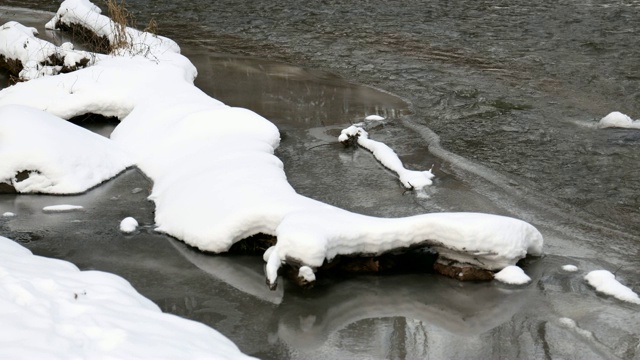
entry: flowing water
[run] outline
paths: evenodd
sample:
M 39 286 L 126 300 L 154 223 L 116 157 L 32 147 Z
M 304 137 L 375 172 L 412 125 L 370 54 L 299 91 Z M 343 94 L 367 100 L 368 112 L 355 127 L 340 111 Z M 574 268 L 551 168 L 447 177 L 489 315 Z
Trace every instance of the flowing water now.
M 640 358 L 640 317 L 637 306 L 596 294 L 581 278 L 594 268 L 614 271 L 622 282 L 640 291 L 640 215 L 640 130 L 597 129 L 596 121 L 614 109 L 640 118 L 640 75 L 637 1 L 525 1 L 393 2 L 378 0 L 351 2 L 188 1 L 182 2 L 128 0 L 129 6 L 141 25 L 153 17 L 159 22 L 159 32 L 177 41 L 200 72 L 195 85 L 228 104 L 250 108 L 276 123 L 282 132 L 281 156 L 291 185 L 302 194 L 361 213 L 382 216 L 399 216 L 438 211 L 482 211 L 519 217 L 536 225 L 545 237 L 545 256 L 521 264 L 534 281 L 526 287 L 512 287 L 494 283 L 461 283 L 430 274 L 322 279 L 315 290 L 304 292 L 287 284 L 274 293 L 265 289 L 261 258 L 204 255 L 153 231 L 153 204 L 145 200 L 152 184 L 135 169 L 83 195 L 64 197 L 0 195 L 0 212 L 13 211 L 19 216 L 0 220 L 3 235 L 15 238 L 37 254 L 67 259 L 84 269 L 99 269 L 120 274 L 166 311 L 204 322 L 230 337 L 244 352 L 265 358 Z M 332 145 L 341 129 L 371 114 L 386 116 L 386 122 L 370 125 L 370 136 L 391 145 L 410 169 L 434 169 L 436 181 L 426 194 L 405 193 L 392 173 L 381 167 L 367 151 Z M 1 8 L 0 19 L 41 23 L 51 15 Z M 80 213 L 42 214 L 42 206 L 68 202 L 85 206 Z M 54 11 L 57 5 L 47 1 L 4 0 L 2 5 Z M 144 227 L 134 235 L 121 235 L 116 227 L 124 216 L 135 216 Z M 581 269 L 575 274 L 560 270 L 563 264 L 575 264 Z M 576 328 L 560 318 L 574 319 Z M 108 134 L 110 127 L 95 130 Z

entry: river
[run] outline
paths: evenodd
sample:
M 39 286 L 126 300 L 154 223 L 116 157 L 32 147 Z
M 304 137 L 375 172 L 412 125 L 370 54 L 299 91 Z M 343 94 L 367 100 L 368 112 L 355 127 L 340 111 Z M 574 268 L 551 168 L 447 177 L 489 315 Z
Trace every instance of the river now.
M 82 268 L 117 272 L 166 311 L 210 324 L 237 343 L 244 352 L 264 358 L 320 359 L 329 358 L 640 358 L 640 317 L 637 306 L 596 294 L 581 278 L 590 270 L 608 269 L 637 292 L 640 288 L 640 236 L 640 130 L 597 129 L 597 120 L 615 110 L 640 118 L 640 87 L 638 2 L 628 1 L 460 1 L 455 3 L 442 1 L 274 2 L 193 1 L 183 2 L 128 0 L 139 25 L 155 17 L 161 34 L 176 40 L 200 72 L 196 84 L 207 93 L 231 105 L 247 107 L 273 121 L 283 133 L 279 153 L 292 186 L 302 194 L 358 212 L 380 216 L 399 216 L 436 211 L 481 211 L 515 216 L 536 225 L 545 237 L 545 256 L 522 264 L 534 281 L 526 287 L 511 287 L 493 283 L 461 283 L 429 274 L 325 279 L 308 293 L 287 285 L 274 294 L 265 290 L 261 260 L 249 257 L 205 256 L 153 231 L 153 204 L 145 200 L 151 184 L 135 169 L 83 195 L 64 197 L 0 195 L 0 210 L 26 215 L 0 221 L 1 230 L 38 254 L 68 259 Z M 372 138 L 383 141 L 396 150 L 408 168 L 433 169 L 437 179 L 425 197 L 403 192 L 393 175 L 385 170 L 364 150 L 347 150 L 331 145 L 340 130 L 370 114 L 381 114 L 389 120 L 369 132 Z M 43 205 L 74 202 L 86 207 L 84 213 L 42 214 Z M 15 19 L 36 22 L 50 15 L 3 8 L 0 21 Z M 135 216 L 144 226 L 140 232 L 129 237 L 119 233 L 116 224 L 125 216 Z M 4 0 L 4 5 L 55 12 L 57 6 L 48 1 Z M 560 270 L 565 263 L 578 265 L 577 274 Z

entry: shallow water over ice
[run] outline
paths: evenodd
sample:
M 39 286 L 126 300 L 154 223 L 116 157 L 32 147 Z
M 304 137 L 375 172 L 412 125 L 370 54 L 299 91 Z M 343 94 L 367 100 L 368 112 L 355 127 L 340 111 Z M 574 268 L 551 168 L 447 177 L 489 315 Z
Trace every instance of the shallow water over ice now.
M 85 194 L 65 197 L 0 195 L 0 212 L 13 211 L 16 217 L 0 217 L 2 235 L 14 238 L 38 254 L 70 260 L 82 268 L 117 272 L 166 311 L 207 323 L 229 337 L 246 353 L 272 359 L 381 358 L 638 358 L 640 318 L 637 306 L 596 294 L 581 278 L 590 270 L 603 268 L 617 273 L 620 280 L 638 291 L 640 184 L 640 131 L 595 129 L 597 119 L 616 109 L 639 118 L 637 61 L 637 2 L 575 3 L 571 2 L 469 1 L 453 6 L 446 2 L 413 2 L 394 7 L 374 0 L 357 6 L 351 3 L 243 2 L 150 2 L 129 0 L 141 24 L 150 16 L 160 17 L 160 32 L 178 41 L 199 70 L 198 87 L 228 104 L 247 107 L 274 121 L 282 131 L 281 157 L 291 184 L 302 194 L 362 213 L 383 216 L 399 216 L 434 211 L 481 211 L 522 217 L 543 231 L 547 256 L 522 264 L 533 282 L 519 288 L 496 283 L 461 283 L 433 275 L 407 275 L 321 279 L 316 289 L 306 293 L 287 284 L 276 293 L 266 291 L 260 257 L 206 256 L 153 231 L 153 204 L 145 199 L 152 184 L 134 169 Z M 434 165 L 435 183 L 422 198 L 404 191 L 393 174 L 381 167 L 367 151 L 334 145 L 340 129 L 371 114 L 381 114 L 389 120 L 369 131 L 372 138 L 391 145 L 410 169 L 427 169 Z M 83 212 L 45 214 L 41 208 L 57 204 L 83 205 Z M 142 226 L 132 235 L 121 234 L 117 226 L 126 216 L 134 216 Z M 0 9 L 0 19 L 36 20 L 41 15 Z M 8 5 L 55 10 L 55 3 L 8 0 Z M 382 88 L 399 96 L 346 82 L 342 77 Z M 572 274 L 561 269 L 571 263 L 580 269 Z M 270 61 L 236 55 L 250 55 L 286 61 Z M 575 329 L 561 318 L 575 319 Z

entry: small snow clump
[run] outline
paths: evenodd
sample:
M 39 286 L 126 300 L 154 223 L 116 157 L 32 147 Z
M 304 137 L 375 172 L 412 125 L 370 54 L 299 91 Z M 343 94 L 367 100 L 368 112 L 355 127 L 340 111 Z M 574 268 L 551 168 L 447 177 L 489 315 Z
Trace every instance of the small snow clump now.
M 499 272 L 494 275 L 494 278 L 499 281 L 507 284 L 516 285 L 520 285 L 525 284 L 531 281 L 530 277 L 526 275 L 522 269 L 516 266 L 511 265 L 506 267 Z
M 565 265 L 561 267 L 564 271 L 571 272 L 576 272 L 578 270 L 577 266 L 573 265 Z
M 138 223 L 135 218 L 131 217 L 127 217 L 121 221 L 120 226 L 120 230 L 125 233 L 130 233 L 134 232 L 137 228 L 138 227 Z
M 77 205 L 68 205 L 64 204 L 62 205 L 57 205 L 47 206 L 43 208 L 44 213 L 45 212 L 66 212 L 78 210 L 83 209 L 83 206 Z
M 381 116 L 377 115 L 370 115 L 366 117 L 365 120 L 376 121 L 386 120 L 385 119 L 385 118 Z

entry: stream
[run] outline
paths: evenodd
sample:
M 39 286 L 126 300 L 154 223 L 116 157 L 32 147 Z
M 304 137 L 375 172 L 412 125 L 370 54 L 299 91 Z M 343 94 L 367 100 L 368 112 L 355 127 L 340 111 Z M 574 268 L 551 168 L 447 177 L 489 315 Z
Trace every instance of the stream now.
M 283 160 L 288 180 L 299 193 L 362 214 L 390 217 L 445 211 L 478 211 L 518 217 L 535 225 L 545 237 L 545 257 L 526 259 L 521 265 L 533 281 L 522 287 L 497 283 L 463 283 L 433 274 L 417 274 L 320 278 L 315 288 L 307 292 L 286 282 L 273 293 L 265 285 L 262 258 L 236 255 L 210 256 L 191 249 L 179 241 L 154 232 L 153 203 L 147 200 L 152 184 L 138 169 L 132 169 L 82 195 L 62 196 L 0 194 L 0 212 L 13 211 L 16 217 L 0 218 L 1 235 L 12 238 L 39 255 L 65 259 L 84 269 L 95 269 L 118 274 L 167 312 L 202 322 L 228 336 L 245 353 L 265 359 L 370 359 L 517 358 L 640 359 L 640 314 L 638 306 L 596 293 L 582 278 L 591 270 L 608 269 L 623 283 L 640 292 L 640 130 L 597 129 L 597 121 L 611 111 L 621 111 L 634 118 L 640 117 L 640 44 L 637 1 L 538 1 L 393 2 L 376 0 L 354 2 L 322 1 L 307 4 L 290 0 L 242 2 L 197 0 L 186 2 L 128 0 L 139 25 L 155 17 L 161 34 L 177 41 L 198 70 L 197 87 L 229 105 L 250 108 L 278 125 L 282 140 L 277 155 Z M 405 192 L 396 177 L 363 149 L 346 149 L 336 142 L 341 130 L 375 113 L 387 119 L 368 125 L 370 137 L 392 147 L 410 170 L 432 169 L 436 177 L 425 193 Z M 2 0 L 0 22 L 15 20 L 40 29 L 41 36 L 64 40 L 59 34 L 41 28 L 58 6 L 49 1 Z M 128 236 L 118 230 L 119 221 L 133 215 L 142 227 Z M 83 205 L 81 212 L 43 213 L 42 207 L 57 204 Z M 107 137 L 117 124 L 80 124 Z M 561 270 L 565 264 L 577 265 L 578 273 Z M 0 72 L 0 87 L 8 85 L 8 78 Z

